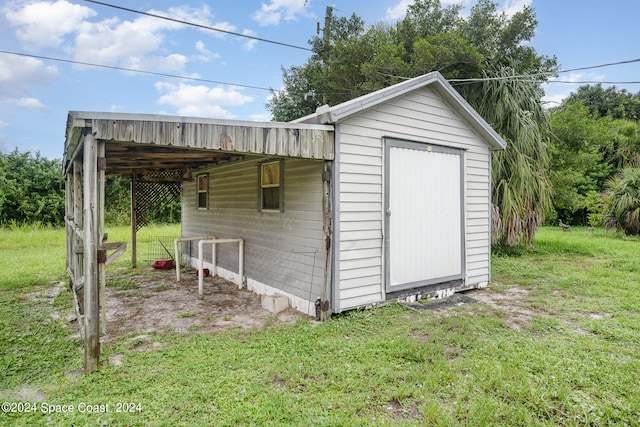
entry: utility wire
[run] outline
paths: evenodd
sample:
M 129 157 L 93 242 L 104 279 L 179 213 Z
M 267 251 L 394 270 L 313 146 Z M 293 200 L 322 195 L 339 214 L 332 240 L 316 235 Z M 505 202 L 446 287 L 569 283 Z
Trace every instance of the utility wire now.
M 261 90 L 275 91 L 271 88 L 223 82 L 206 79 L 140 70 L 64 59 L 0 50 L 2 53 L 81 65 L 161 76 L 166 77 L 243 87 Z M 95 0 L 83 0 L 87 2 L 143 15 L 209 30 L 216 31 L 236 36 L 278 45 L 312 52 L 313 50 L 309 48 L 248 35 L 190 22 L 147 12 L 141 11 Z M 522 75 L 459 79 L 447 79 L 450 84 L 461 84 L 477 82 L 513 79 L 533 79 L 537 77 L 548 77 L 563 73 L 593 69 L 639 62 L 640 58 L 628 60 L 570 69 Z M 539 82 L 575 84 L 595 83 L 616 84 L 640 84 L 638 81 L 619 82 L 611 81 L 576 81 L 544 80 Z M 378 73 L 384 76 L 407 80 L 412 78 L 382 73 Z M 537 80 L 529 80 L 534 82 Z
M 594 81 L 576 81 L 578 82 L 572 81 L 550 80 L 548 80 L 544 82 L 547 83 L 554 83 L 577 84 L 640 84 L 640 81 L 598 81 L 592 80 Z
M 53 61 L 68 63 L 87 66 L 123 71 L 146 74 L 195 81 L 233 86 L 269 91 L 277 91 L 271 88 L 242 84 L 224 82 L 207 79 L 185 76 L 135 69 L 99 64 L 84 62 L 52 57 L 29 54 L 0 50 L 0 53 Z
M 548 77 L 563 73 L 573 72 L 626 64 L 640 62 L 640 58 L 636 59 L 621 61 L 610 63 L 596 65 L 563 70 L 552 71 L 522 75 L 499 76 L 493 77 L 468 78 L 452 79 L 446 80 L 450 83 L 469 83 L 489 81 L 493 81 L 515 79 L 533 79 L 537 77 Z M 384 73 L 378 73 L 383 76 L 406 80 L 410 80 L 412 77 L 397 76 L 395 75 Z M 555 80 L 546 80 L 547 82 L 560 83 L 593 83 L 585 81 L 583 82 L 578 81 L 574 82 Z M 638 82 L 600 82 L 605 83 L 632 84 Z M 533 82 L 534 80 L 527 80 Z
M 219 32 L 262 42 L 308 51 L 312 51 L 312 49 L 305 47 L 267 39 L 240 33 L 230 31 L 195 23 L 177 19 L 148 12 L 145 12 L 108 3 L 94 0 L 84 0 L 84 1 L 129 12 L 152 17 L 204 29 Z
M 558 71 L 558 73 L 563 73 L 577 71 L 592 69 L 606 67 L 610 66 L 627 64 L 632 63 L 640 62 L 640 58 L 636 59 L 615 62 L 613 63 L 608 63 L 599 65 L 583 67 L 565 70 Z
M 218 81 L 210 79 L 192 77 L 121 67 L 72 60 L 53 57 L 1 50 L 0 53 L 19 56 L 86 66 L 159 76 L 194 81 L 232 86 L 261 90 L 272 92 L 282 92 L 282 90 L 277 90 L 272 88 L 243 84 Z M 512 76 L 508 76 L 489 78 L 465 79 L 453 79 L 447 80 L 454 85 L 467 84 L 477 82 L 495 80 L 513 79 L 516 78 L 534 83 L 590 84 L 640 84 L 640 81 L 573 81 L 551 80 L 535 80 L 535 77 L 545 76 L 568 72 L 592 69 L 638 62 L 640 62 L 640 59 L 621 61 L 617 62 L 557 71 L 552 73 L 541 73 L 529 75 Z M 409 78 L 380 73 L 382 75 L 408 80 Z
M 640 62 L 640 58 L 636 59 L 621 61 L 610 63 L 596 65 L 556 71 L 537 73 L 525 75 L 503 76 L 479 78 L 457 79 L 449 79 L 449 83 L 474 82 L 490 81 L 512 79 L 529 79 L 537 77 L 546 77 L 553 76 L 557 74 L 579 71 L 587 70 L 606 67 Z M 557 80 L 550 81 L 548 82 L 561 83 L 589 83 L 587 82 L 566 82 Z M 634 82 L 619 82 L 620 84 L 627 83 L 636 83 Z M 604 83 L 611 83 L 609 82 L 601 82 Z

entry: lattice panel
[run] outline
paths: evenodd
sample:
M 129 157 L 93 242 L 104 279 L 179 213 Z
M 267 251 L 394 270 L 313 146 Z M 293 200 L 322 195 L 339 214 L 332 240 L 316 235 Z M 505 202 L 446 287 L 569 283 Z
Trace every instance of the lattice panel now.
M 136 206 L 136 232 L 149 223 L 150 213 L 161 209 L 175 201 L 180 201 L 182 185 L 183 170 L 166 170 L 164 171 L 154 171 L 146 172 L 138 175 L 135 186 Z

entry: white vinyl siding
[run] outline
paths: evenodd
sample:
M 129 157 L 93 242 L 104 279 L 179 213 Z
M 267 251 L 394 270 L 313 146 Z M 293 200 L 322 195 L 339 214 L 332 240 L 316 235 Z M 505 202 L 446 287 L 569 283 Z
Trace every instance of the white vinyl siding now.
M 336 282 L 338 289 L 339 300 L 336 305 L 340 311 L 379 302 L 385 300 L 383 246 L 384 231 L 383 220 L 383 141 L 385 137 L 439 145 L 464 150 L 463 193 L 465 197 L 464 219 L 465 223 L 464 240 L 466 258 L 464 282 L 466 287 L 489 280 L 490 223 L 489 219 L 490 181 L 490 150 L 486 143 L 429 87 L 390 100 L 351 117 L 336 125 L 339 137 L 337 146 L 339 166 L 338 244 Z
M 210 198 L 209 209 L 205 211 L 196 209 L 196 194 L 195 182 L 185 182 L 184 187 L 182 233 L 184 237 L 212 234 L 219 238 L 245 238 L 245 274 L 247 278 L 281 290 L 306 300 L 313 301 L 319 297 L 323 275 L 323 257 L 324 241 L 322 227 L 322 162 L 302 159 L 285 159 L 283 163 L 285 212 L 273 211 L 257 212 L 258 196 L 258 160 L 247 160 L 209 168 L 203 171 L 209 174 L 210 186 Z M 237 246 L 221 245 L 218 249 L 218 266 L 237 273 Z M 184 249 L 188 256 L 197 257 L 197 244 L 185 245 Z M 206 255 L 209 260 L 210 246 Z

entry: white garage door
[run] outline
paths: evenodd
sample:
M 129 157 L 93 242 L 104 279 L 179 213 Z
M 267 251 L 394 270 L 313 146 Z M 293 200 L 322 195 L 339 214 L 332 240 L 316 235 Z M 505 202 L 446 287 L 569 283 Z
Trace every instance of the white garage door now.
M 386 153 L 386 233 L 385 237 L 387 292 L 393 292 L 462 278 L 463 273 L 462 162 L 462 151 L 426 144 L 387 140 Z

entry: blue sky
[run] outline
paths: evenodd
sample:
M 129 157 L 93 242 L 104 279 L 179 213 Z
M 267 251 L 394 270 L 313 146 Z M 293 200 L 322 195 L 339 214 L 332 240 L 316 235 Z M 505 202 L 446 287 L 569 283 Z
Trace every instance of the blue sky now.
M 282 88 L 281 68 L 304 64 L 310 53 L 306 50 L 267 43 L 223 33 L 210 31 L 116 9 L 81 0 L 8 0 L 0 4 L 0 50 L 17 53 L 204 79 L 208 82 L 91 67 L 39 58 L 0 53 L 0 151 L 7 153 L 17 147 L 21 151 L 39 152 L 48 159 L 62 157 L 66 119 L 69 110 L 165 114 L 245 120 L 270 121 L 270 116 L 264 106 L 270 93 L 262 88 Z M 309 49 L 308 40 L 315 35 L 317 22 L 323 23 L 326 6 L 332 6 L 336 16 L 349 16 L 355 12 L 369 24 L 395 21 L 401 18 L 412 0 L 234 0 L 201 1 L 183 0 L 112 0 L 108 3 L 213 27 Z M 592 0 L 497 0 L 500 6 L 508 15 L 527 5 L 534 8 L 539 24 L 532 44 L 539 53 L 557 57 L 563 70 L 631 60 L 640 58 L 640 27 L 637 23 L 640 7 L 639 0 L 616 0 L 608 2 Z M 580 82 L 617 82 L 640 81 L 640 62 L 561 74 L 558 79 L 564 82 L 546 85 L 546 100 L 554 105 L 580 86 Z M 467 11 L 476 0 L 456 1 L 443 0 L 442 4 L 463 3 Z M 640 91 L 640 84 L 618 84 L 633 93 Z

